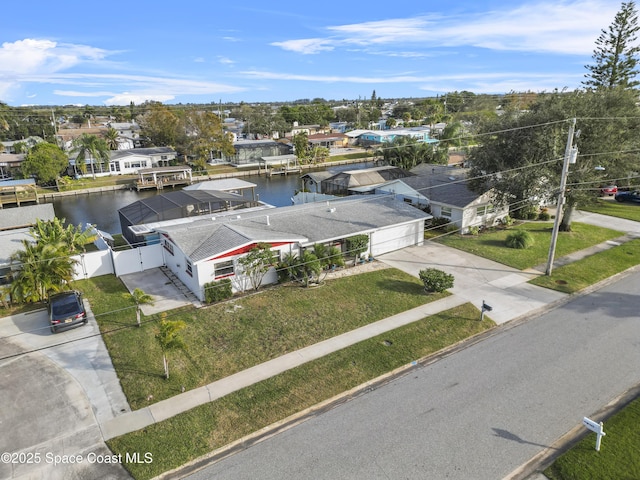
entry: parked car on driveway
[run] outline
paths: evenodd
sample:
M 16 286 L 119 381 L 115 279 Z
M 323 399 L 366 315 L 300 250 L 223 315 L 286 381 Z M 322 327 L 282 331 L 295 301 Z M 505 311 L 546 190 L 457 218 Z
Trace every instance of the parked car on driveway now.
M 88 320 L 86 311 L 83 302 L 81 293 L 77 291 L 67 291 L 53 295 L 49 298 L 48 309 L 51 333 L 56 333 L 61 328 L 76 325 L 80 323 L 87 324 Z
M 606 185 L 601 187 L 600 192 L 601 196 L 612 196 L 618 193 L 618 189 L 616 185 Z
M 630 191 L 620 192 L 615 195 L 615 200 L 619 202 L 627 202 L 640 203 L 640 191 L 636 190 L 637 191 Z

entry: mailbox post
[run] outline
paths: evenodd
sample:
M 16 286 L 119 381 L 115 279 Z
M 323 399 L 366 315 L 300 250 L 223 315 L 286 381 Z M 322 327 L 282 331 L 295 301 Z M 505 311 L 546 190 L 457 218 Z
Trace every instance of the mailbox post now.
M 483 299 L 481 310 L 481 315 L 480 320 L 481 322 L 484 318 L 484 315 L 485 311 L 489 311 L 488 312 L 492 311 L 493 308 L 490 305 L 486 304 L 484 300 Z
M 595 450 L 600 451 L 601 440 L 602 436 L 606 435 L 603 429 L 603 423 L 601 422 L 598 423 L 586 417 L 583 417 L 583 425 L 588 429 L 596 433 L 597 435 Z

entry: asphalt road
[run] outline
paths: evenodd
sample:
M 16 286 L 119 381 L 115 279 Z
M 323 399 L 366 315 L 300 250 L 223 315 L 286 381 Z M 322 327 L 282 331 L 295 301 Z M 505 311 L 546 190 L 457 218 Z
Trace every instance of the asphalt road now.
M 424 367 L 417 367 L 403 377 L 223 460 L 189 476 L 189 480 L 294 479 L 437 479 L 494 480 L 503 478 L 581 423 L 583 416 L 592 416 L 621 393 L 640 383 L 640 320 L 639 309 L 640 273 L 633 273 L 597 291 L 529 321 L 499 331 L 491 337 Z

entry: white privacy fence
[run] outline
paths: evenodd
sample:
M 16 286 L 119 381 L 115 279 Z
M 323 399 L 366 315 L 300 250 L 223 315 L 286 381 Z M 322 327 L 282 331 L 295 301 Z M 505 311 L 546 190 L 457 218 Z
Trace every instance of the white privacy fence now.
M 146 270 L 164 265 L 164 260 L 163 249 L 160 244 L 155 245 L 145 246 L 128 250 L 114 251 L 110 249 L 76 255 L 71 258 L 77 261 L 74 274 L 74 280 L 84 279 L 109 274 L 114 274 L 118 276 Z

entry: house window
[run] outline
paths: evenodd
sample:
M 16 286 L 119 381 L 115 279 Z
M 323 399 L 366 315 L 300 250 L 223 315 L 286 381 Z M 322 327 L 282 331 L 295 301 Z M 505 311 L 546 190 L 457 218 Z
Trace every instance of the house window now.
M 484 216 L 486 212 L 486 206 L 482 206 L 477 208 L 477 216 Z
M 487 212 L 488 214 L 495 213 L 495 206 L 493 204 L 489 204 L 487 207 Z
M 168 251 L 173 257 L 174 254 L 173 245 L 166 239 L 163 240 L 163 245 L 164 249 Z
M 452 212 L 452 211 L 451 207 L 441 207 L 441 216 L 447 218 L 451 218 Z
M 232 259 L 228 261 L 220 262 L 215 264 L 214 270 L 214 276 L 216 279 L 234 275 L 234 263 Z
M 189 260 L 185 258 L 186 269 L 186 273 L 190 276 L 193 277 L 192 264 Z

